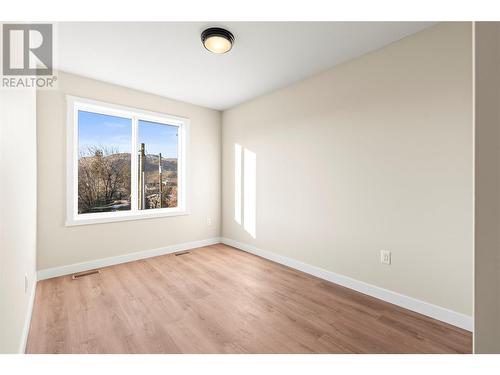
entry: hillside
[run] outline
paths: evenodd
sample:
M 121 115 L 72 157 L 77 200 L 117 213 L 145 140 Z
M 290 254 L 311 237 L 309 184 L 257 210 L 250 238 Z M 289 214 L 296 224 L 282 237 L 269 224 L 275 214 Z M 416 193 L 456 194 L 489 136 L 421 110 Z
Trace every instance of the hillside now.
M 102 157 L 107 161 L 116 166 L 123 167 L 128 164 L 129 166 L 131 157 L 130 153 L 118 153 Z M 158 155 L 147 154 L 145 162 L 145 172 L 158 172 Z M 162 158 L 162 170 L 165 171 L 177 172 L 177 159 L 173 158 Z M 94 156 L 84 156 L 79 159 L 80 162 L 91 161 L 96 157 Z
M 78 171 L 79 175 L 78 182 L 78 207 L 79 213 L 94 212 L 103 212 L 130 209 L 131 179 L 131 155 L 127 153 L 117 153 L 104 156 L 102 151 L 97 150 L 94 156 L 88 156 L 80 157 Z M 177 203 L 177 159 L 171 158 L 162 159 L 162 181 L 160 194 L 158 155 L 145 155 L 145 182 L 144 186 L 145 208 L 175 207 Z

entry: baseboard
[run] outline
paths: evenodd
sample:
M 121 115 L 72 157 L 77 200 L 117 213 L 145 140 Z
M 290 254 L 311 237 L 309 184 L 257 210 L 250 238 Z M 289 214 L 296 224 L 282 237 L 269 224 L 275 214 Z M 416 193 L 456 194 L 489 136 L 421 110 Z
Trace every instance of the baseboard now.
M 203 240 L 178 244 L 165 247 L 126 254 L 113 257 L 104 258 L 91 261 L 64 266 L 40 270 L 37 273 L 37 279 L 42 280 L 89 270 L 133 261 L 172 253 L 215 244 L 220 243 L 220 238 L 217 237 Z
M 423 301 L 398 293 L 388 290 L 329 271 L 274 253 L 257 248 L 251 245 L 242 243 L 226 238 L 221 238 L 221 242 L 225 244 L 298 270 L 357 291 L 407 309 L 447 323 L 469 331 L 473 331 L 473 321 L 472 317 Z
M 19 351 L 20 354 L 24 354 L 26 351 L 27 342 L 30 328 L 33 309 L 36 290 L 37 281 L 35 277 L 31 287 L 29 300 L 24 324 Z

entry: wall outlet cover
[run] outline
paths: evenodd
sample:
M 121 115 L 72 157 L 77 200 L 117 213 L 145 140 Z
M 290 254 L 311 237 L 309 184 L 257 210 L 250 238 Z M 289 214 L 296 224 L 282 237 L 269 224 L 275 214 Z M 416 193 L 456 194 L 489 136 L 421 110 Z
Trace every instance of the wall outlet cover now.
M 380 253 L 381 258 L 380 260 L 382 264 L 385 264 L 390 265 L 391 263 L 391 251 L 387 250 L 381 250 Z

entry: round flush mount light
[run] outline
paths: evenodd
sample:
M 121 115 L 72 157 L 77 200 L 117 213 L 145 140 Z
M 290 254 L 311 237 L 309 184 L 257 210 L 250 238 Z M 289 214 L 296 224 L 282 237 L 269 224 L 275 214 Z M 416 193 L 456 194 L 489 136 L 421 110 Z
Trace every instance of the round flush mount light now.
M 234 37 L 232 33 L 222 28 L 208 28 L 202 32 L 201 37 L 202 42 L 205 48 L 212 53 L 221 54 L 225 53 L 231 50 L 232 46 L 234 42 Z

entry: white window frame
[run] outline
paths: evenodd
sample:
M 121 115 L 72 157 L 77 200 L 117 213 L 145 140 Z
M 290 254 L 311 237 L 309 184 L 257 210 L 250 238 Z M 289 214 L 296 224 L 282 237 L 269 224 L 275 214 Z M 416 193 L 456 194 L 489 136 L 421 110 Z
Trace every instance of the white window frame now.
M 187 150 L 190 120 L 186 118 L 101 102 L 89 99 L 66 95 L 67 107 L 67 170 L 66 193 L 67 197 L 66 212 L 66 226 L 82 225 L 164 217 L 190 214 L 187 204 L 187 186 L 188 182 L 187 169 Z M 79 110 L 107 115 L 130 118 L 132 122 L 131 131 L 131 211 L 120 211 L 78 214 L 78 160 L 79 152 L 78 129 L 78 114 Z M 137 168 L 138 162 L 138 124 L 139 120 L 154 122 L 178 127 L 178 188 L 177 207 L 138 210 L 138 172 Z

